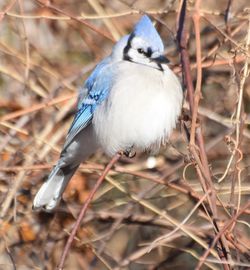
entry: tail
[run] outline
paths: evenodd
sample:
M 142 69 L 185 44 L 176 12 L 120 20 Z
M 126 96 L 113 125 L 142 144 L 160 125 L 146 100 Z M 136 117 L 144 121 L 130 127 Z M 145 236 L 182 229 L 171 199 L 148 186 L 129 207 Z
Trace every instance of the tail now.
M 46 181 L 41 187 L 37 193 L 34 199 L 33 204 L 33 210 L 38 210 L 42 209 L 49 212 L 53 210 L 58 204 L 60 201 L 62 195 L 69 181 L 79 166 L 79 164 L 73 167 L 68 166 L 62 167 L 60 167 L 60 160 L 58 163 L 51 172 L 47 180 Z
M 81 162 L 87 158 L 97 150 L 98 146 L 92 124 L 86 127 L 73 138 L 71 143 L 64 148 L 61 153 L 60 158 L 58 162 L 51 172 L 47 180 L 41 187 L 35 197 L 33 203 L 33 209 L 36 210 L 42 209 L 49 212 L 53 210 L 57 206 L 66 187 L 71 178 L 79 166 Z

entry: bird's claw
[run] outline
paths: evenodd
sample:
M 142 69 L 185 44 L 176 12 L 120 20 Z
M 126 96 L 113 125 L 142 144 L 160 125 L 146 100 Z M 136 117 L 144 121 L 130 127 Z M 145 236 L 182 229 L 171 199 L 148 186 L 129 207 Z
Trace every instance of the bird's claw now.
M 131 148 L 129 148 L 123 151 L 122 154 L 129 158 L 134 158 L 136 156 L 136 152 L 133 148 L 132 146 Z

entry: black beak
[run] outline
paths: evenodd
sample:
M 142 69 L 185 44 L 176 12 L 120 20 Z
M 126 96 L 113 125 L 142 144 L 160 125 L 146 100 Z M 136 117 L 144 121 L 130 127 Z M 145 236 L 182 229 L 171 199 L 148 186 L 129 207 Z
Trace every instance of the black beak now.
M 169 59 L 162 55 L 156 58 L 152 58 L 154 59 L 152 60 L 158 64 L 166 64 L 170 63 Z

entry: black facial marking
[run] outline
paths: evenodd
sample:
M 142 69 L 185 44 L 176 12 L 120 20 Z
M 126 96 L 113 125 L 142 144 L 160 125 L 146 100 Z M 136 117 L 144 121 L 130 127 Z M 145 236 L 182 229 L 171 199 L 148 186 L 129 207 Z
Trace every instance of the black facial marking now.
M 146 51 L 145 54 L 149 59 L 152 55 L 152 50 L 149 46 L 147 49 L 147 53 Z
M 142 48 L 139 48 L 137 49 L 138 53 L 143 54 L 145 53 Z
M 160 71 L 164 71 L 164 70 L 161 64 L 159 63 L 157 63 L 157 65 Z
M 128 54 L 129 51 L 131 47 L 131 42 L 135 35 L 133 34 L 135 33 L 132 33 L 129 38 L 127 42 L 127 44 L 123 51 L 123 60 L 131 61 L 131 58 Z
M 161 55 L 160 56 L 152 59 L 152 61 L 156 63 L 159 70 L 164 71 L 163 65 L 169 63 L 169 61 L 165 56 Z
M 137 51 L 140 54 L 142 54 L 146 57 L 152 59 L 150 60 L 156 63 L 156 66 L 158 67 L 153 67 L 161 71 L 164 71 L 162 64 L 164 61 L 163 62 L 159 61 L 158 63 L 157 59 L 158 60 L 157 58 L 155 62 L 154 60 L 154 59 L 151 58 L 153 53 L 152 49 L 149 46 L 145 52 L 143 48 L 138 48 Z M 123 60 L 124 60 L 128 61 L 133 62 L 131 57 L 128 55 L 129 51 L 132 47 L 132 40 L 135 36 L 134 32 L 133 34 L 132 32 L 129 37 L 126 45 L 123 51 Z
M 150 58 L 152 54 L 152 50 L 149 46 L 147 49 L 147 52 L 146 50 L 145 52 L 143 48 L 139 48 L 138 47 L 137 52 L 144 55 L 145 57 Z

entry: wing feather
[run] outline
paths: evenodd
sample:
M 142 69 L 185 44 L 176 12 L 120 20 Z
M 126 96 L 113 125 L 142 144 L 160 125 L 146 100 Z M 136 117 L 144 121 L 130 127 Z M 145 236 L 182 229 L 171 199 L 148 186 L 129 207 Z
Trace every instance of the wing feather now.
M 103 102 L 107 97 L 110 91 L 114 77 L 111 68 L 110 58 L 106 58 L 98 65 L 96 67 L 89 77 L 86 81 L 83 87 L 80 91 L 78 99 L 78 110 L 75 116 L 70 128 L 64 145 L 64 149 L 71 143 L 75 136 L 89 124 L 92 120 L 94 112 L 97 106 Z

